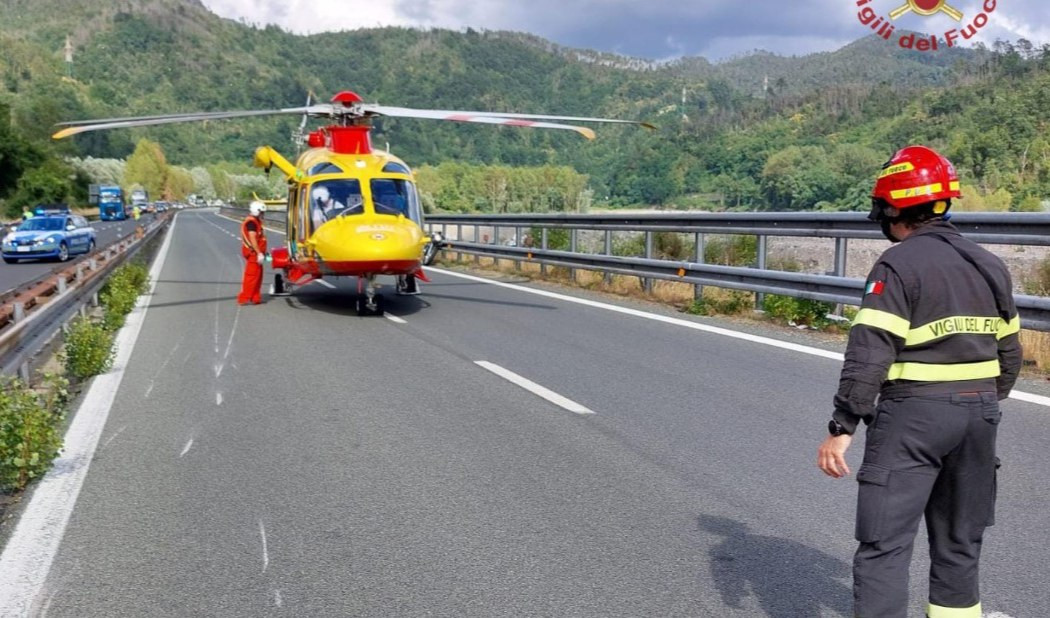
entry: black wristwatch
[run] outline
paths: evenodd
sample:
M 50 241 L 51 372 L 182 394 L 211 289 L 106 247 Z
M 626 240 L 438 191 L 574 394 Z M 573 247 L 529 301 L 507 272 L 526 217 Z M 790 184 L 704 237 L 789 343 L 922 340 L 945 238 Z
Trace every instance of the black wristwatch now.
M 846 428 L 837 421 L 833 419 L 828 422 L 828 431 L 830 435 L 835 437 L 843 435 L 850 435 Z

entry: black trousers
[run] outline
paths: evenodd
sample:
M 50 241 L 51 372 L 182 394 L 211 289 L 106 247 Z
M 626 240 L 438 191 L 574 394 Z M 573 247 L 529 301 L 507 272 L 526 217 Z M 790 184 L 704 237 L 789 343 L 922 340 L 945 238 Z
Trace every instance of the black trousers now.
M 937 608 L 970 608 L 980 617 L 978 567 L 984 529 L 994 522 L 997 459 L 995 453 L 996 433 L 1001 416 L 995 392 L 898 398 L 879 402 L 875 422 L 868 428 L 864 460 L 856 475 L 859 483 L 856 538 L 860 543 L 854 558 L 855 616 L 884 618 L 907 617 L 910 560 L 919 519 L 925 515 L 930 546 L 929 611 L 935 615 Z

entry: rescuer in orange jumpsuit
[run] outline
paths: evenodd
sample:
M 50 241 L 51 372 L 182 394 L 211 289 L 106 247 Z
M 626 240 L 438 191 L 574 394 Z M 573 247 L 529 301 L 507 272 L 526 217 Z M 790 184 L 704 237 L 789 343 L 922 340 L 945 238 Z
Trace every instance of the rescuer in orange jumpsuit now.
M 253 201 L 249 208 L 249 216 L 245 218 L 241 225 L 241 237 L 242 243 L 241 252 L 246 261 L 241 291 L 238 297 L 238 304 L 242 305 L 251 304 L 261 304 L 261 287 L 263 271 L 263 264 L 266 260 L 267 243 L 262 221 L 262 214 L 265 210 L 265 205 L 259 201 Z

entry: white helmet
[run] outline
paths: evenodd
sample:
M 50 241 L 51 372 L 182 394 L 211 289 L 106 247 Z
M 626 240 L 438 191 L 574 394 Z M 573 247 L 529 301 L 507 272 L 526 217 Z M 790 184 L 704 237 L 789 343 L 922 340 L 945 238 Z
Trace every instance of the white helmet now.
M 249 208 L 250 213 L 254 216 L 258 216 L 262 213 L 266 211 L 265 205 L 262 201 L 255 200 L 250 203 Z
M 330 197 L 330 193 L 328 188 L 324 186 L 318 186 L 313 189 L 313 194 L 315 201 L 323 203 L 329 201 Z

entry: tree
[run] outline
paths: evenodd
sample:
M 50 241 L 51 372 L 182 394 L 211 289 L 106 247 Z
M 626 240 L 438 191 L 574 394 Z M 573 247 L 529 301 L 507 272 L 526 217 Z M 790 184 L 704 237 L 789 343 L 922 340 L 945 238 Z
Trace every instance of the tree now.
M 43 153 L 38 149 L 27 142 L 13 127 L 10 120 L 10 109 L 5 103 L 0 103 L 0 198 L 6 197 L 15 191 L 18 180 L 27 169 L 41 164 L 44 159 Z
M 127 160 L 123 182 L 123 186 L 129 191 L 134 184 L 140 186 L 155 198 L 164 195 L 168 182 L 169 171 L 164 154 L 159 144 L 142 138 L 137 144 L 134 152 Z
M 19 208 L 41 204 L 67 203 L 73 191 L 71 180 L 75 178 L 74 170 L 57 159 L 48 159 L 41 165 L 25 172 L 18 181 L 16 192 L 8 208 L 8 215 L 17 214 Z

